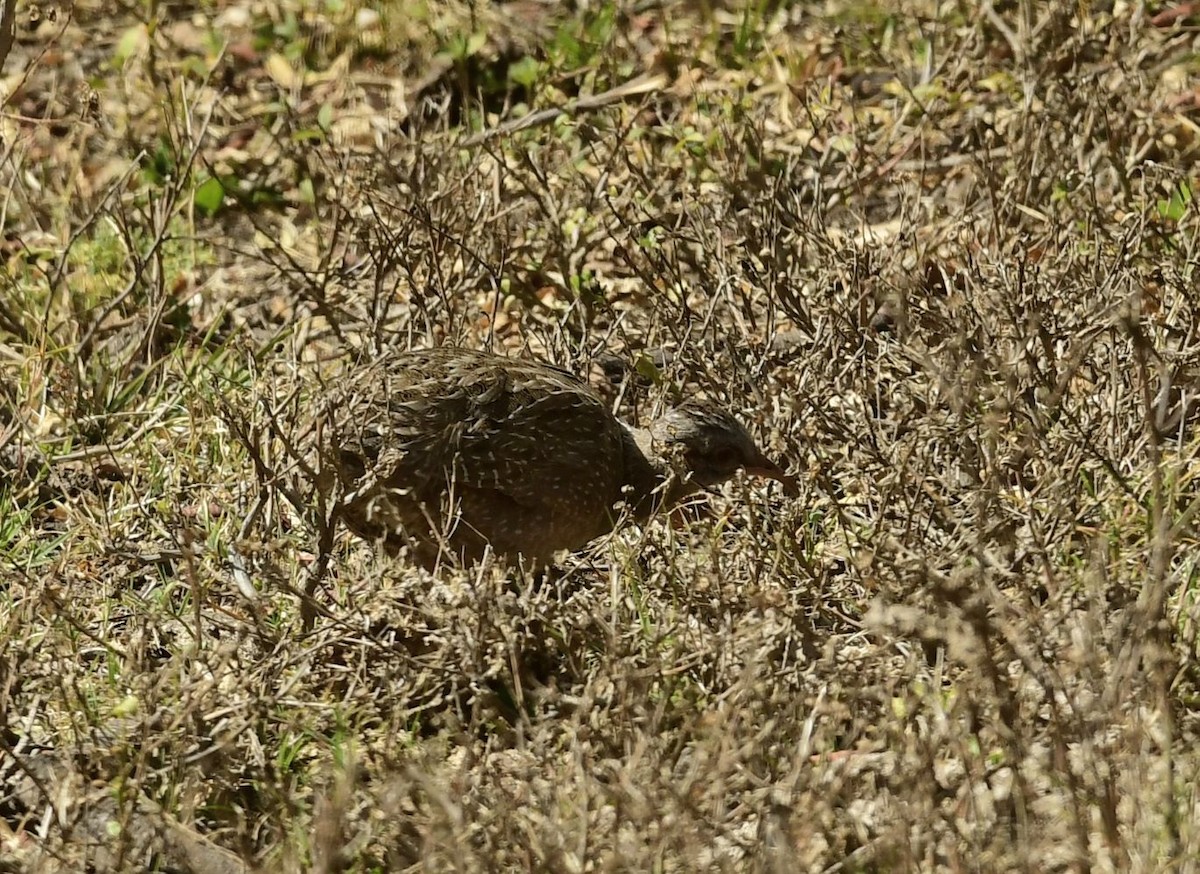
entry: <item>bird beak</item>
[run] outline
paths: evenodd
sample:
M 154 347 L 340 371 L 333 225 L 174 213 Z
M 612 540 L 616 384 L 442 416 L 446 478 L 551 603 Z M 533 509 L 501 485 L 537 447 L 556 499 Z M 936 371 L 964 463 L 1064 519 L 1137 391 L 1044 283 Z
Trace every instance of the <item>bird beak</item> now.
M 780 482 L 783 486 L 785 493 L 791 496 L 795 496 L 799 494 L 798 484 L 796 478 L 787 474 L 784 470 L 764 455 L 760 455 L 753 463 L 745 467 L 746 472 L 751 475 L 774 480 Z

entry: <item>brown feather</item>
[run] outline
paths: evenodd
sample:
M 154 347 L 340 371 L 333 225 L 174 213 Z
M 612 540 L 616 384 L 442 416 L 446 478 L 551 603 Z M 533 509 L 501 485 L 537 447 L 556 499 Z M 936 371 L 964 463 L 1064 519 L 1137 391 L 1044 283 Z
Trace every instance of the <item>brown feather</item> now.
M 700 414 L 694 404 L 669 413 L 664 426 L 645 433 L 622 424 L 585 382 L 559 367 L 453 347 L 439 349 L 391 353 L 350 373 L 325 402 L 321 433 L 321 465 L 335 473 L 320 480 L 327 492 L 337 488 L 342 516 L 351 530 L 394 551 L 407 542 L 421 562 L 432 566 L 444 550 L 466 561 L 481 558 L 488 543 L 497 554 L 544 565 L 558 550 L 575 549 L 612 530 L 624 509 L 641 520 L 662 504 L 672 504 L 705 484 L 677 475 L 670 460 L 679 458 L 672 446 L 692 440 L 699 452 L 727 437 L 744 468 L 764 459 L 744 430 L 726 413 Z M 706 475 L 709 480 L 731 477 L 736 468 Z

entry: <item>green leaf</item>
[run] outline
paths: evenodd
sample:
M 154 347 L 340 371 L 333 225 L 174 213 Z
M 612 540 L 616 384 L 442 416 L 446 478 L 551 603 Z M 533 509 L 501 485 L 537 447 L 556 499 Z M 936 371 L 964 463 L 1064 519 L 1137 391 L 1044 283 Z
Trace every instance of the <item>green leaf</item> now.
M 113 66 L 118 69 L 123 67 L 127 61 L 148 44 L 148 33 L 144 24 L 139 24 L 125 30 L 119 38 L 113 58 Z
M 1161 217 L 1172 222 L 1178 222 L 1185 215 L 1192 200 L 1192 192 L 1188 183 L 1185 181 L 1180 183 L 1169 200 L 1159 200 L 1156 206 Z
M 509 66 L 507 73 L 509 81 L 519 86 L 530 88 L 537 82 L 541 72 L 541 64 L 534 58 L 525 56 Z
M 143 160 L 143 174 L 147 181 L 156 186 L 164 185 L 167 181 L 174 178 L 176 166 L 174 153 L 169 143 L 165 140 L 160 139 L 153 153 L 145 156 Z
M 655 364 L 650 356 L 643 354 L 639 354 L 635 360 L 634 367 L 639 376 L 655 385 L 661 385 L 663 381 L 663 377 L 661 372 Z
M 477 54 L 486 43 L 486 33 L 477 32 L 469 35 L 455 34 L 447 43 L 441 55 L 453 61 L 462 62 Z
M 223 204 L 225 190 L 222 183 L 214 177 L 210 177 L 197 187 L 193 196 L 194 205 L 207 216 L 211 217 L 216 214 Z
M 564 31 L 559 31 L 550 47 L 552 51 L 562 67 L 575 67 L 580 66 L 583 53 L 581 44 L 571 33 Z
M 322 131 L 330 133 L 333 117 L 333 110 L 331 104 L 327 102 L 322 104 L 318 111 L 317 122 Z
M 487 34 L 484 32 L 475 32 L 469 38 L 466 45 L 467 51 L 467 56 L 473 56 L 479 52 L 484 46 L 487 40 Z

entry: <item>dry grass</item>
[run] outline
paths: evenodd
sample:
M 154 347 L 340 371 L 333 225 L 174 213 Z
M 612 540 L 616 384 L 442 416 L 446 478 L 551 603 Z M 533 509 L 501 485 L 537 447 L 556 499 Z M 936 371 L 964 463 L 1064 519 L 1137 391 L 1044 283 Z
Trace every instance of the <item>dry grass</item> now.
M 1169 4 L 903 3 L 417 3 L 103 4 L 85 1 L 24 11 L 5 71 L 0 222 L 0 871 L 609 871 L 1186 870 L 1200 854 L 1196 559 L 1197 284 L 1198 18 Z M 800 499 L 738 482 L 687 528 L 624 529 L 541 584 L 492 569 L 429 576 L 339 533 L 311 632 L 299 614 L 323 525 L 292 462 L 311 398 L 344 368 L 382 348 L 448 341 L 490 346 L 578 368 L 616 351 L 637 367 L 613 401 L 631 419 L 682 393 L 726 399 L 803 479 Z

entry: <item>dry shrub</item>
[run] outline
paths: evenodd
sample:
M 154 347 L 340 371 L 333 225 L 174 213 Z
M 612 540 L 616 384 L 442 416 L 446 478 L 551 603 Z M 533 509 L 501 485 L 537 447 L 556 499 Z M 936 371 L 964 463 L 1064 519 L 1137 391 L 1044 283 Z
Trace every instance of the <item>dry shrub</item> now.
M 36 126 L 5 154 L 7 294 L 0 302 L 0 540 L 6 584 L 0 603 L 0 761 L 3 865 L 32 870 L 671 870 L 1152 870 L 1197 853 L 1195 514 L 1196 245 L 1194 99 L 1185 88 L 1195 34 L 1140 7 L 1107 12 L 1036 4 L 872 7 L 831 2 L 816 8 L 556 10 L 528 32 L 484 43 L 463 63 L 443 53 L 414 87 L 392 125 L 363 56 L 351 54 L 351 74 L 283 85 L 279 62 L 240 43 L 208 75 L 142 115 L 107 94 L 100 109 L 126 136 L 100 126 L 61 143 Z M 326 528 L 301 463 L 313 403 L 342 369 L 387 347 L 461 341 L 554 360 L 597 378 L 620 414 L 638 420 L 676 397 L 703 393 L 734 406 L 804 481 L 799 499 L 735 482 L 686 525 L 623 530 L 540 580 L 488 566 L 429 575 Z M 561 86 L 484 93 L 536 34 Z M 76 199 L 62 164 L 27 162 L 66 150 L 96 171 L 105 154 L 125 169 Z M 197 219 L 194 187 L 201 171 L 237 179 L 217 216 Z M 609 13 L 616 29 L 579 70 L 554 67 L 570 38 L 599 33 Z M 128 151 L 166 138 L 176 171 L 148 183 Z M 662 81 L 579 105 L 649 63 L 662 63 Z M 179 46 L 156 42 L 125 69 L 152 81 Z M 303 58 L 335 57 L 347 21 L 332 14 Z M 300 620 L 301 593 L 325 561 L 311 631 Z M 472 11 L 444 4 L 430 34 L 464 29 Z M 54 93 L 44 69 L 21 94 L 30 113 Z M 434 51 L 412 27 L 386 20 L 407 52 Z M 476 107 L 504 135 L 462 133 Z M 522 101 L 559 110 L 518 130 Z M 269 108 L 238 77 L 280 98 Z M 323 101 L 337 110 L 328 132 L 318 122 Z

